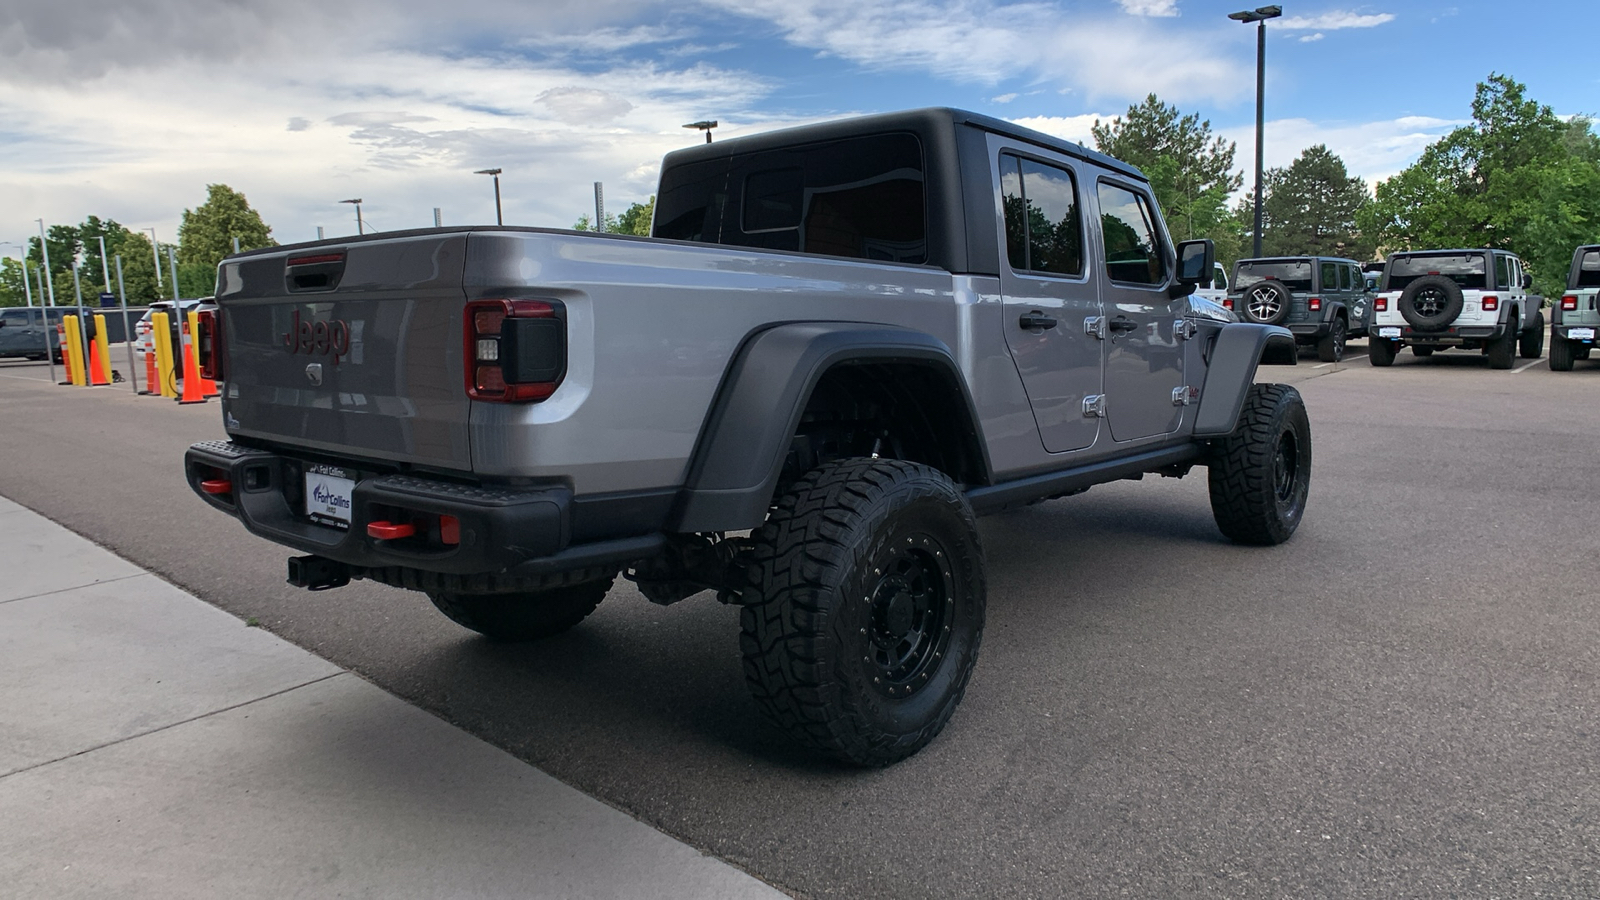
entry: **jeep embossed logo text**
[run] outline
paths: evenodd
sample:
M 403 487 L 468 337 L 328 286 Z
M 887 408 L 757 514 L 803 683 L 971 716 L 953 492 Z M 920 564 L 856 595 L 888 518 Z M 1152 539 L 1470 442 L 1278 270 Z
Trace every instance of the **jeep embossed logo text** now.
M 283 345 L 292 354 L 304 353 L 310 355 L 331 355 L 333 364 L 337 363 L 350 352 L 350 326 L 343 320 L 324 321 L 318 320 L 314 321 L 302 318 L 299 310 L 294 310 L 289 331 L 283 337 Z

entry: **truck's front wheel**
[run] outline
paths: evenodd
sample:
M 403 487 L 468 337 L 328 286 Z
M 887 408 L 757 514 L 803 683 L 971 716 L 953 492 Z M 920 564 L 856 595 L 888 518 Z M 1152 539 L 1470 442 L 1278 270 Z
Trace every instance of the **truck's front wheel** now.
M 1257 384 L 1251 386 L 1235 432 L 1214 445 L 1208 471 L 1209 491 L 1215 522 L 1225 536 L 1241 544 L 1276 545 L 1286 541 L 1296 530 L 1304 512 L 1309 486 L 1311 463 L 1311 436 L 1303 399 L 1291 385 Z
M 609 590 L 614 578 L 527 592 L 487 594 L 464 594 L 429 592 L 428 597 L 440 611 L 457 624 L 495 640 L 504 641 L 526 641 L 552 636 L 569 630 L 593 612 Z
M 783 495 L 766 522 L 752 537 L 751 584 L 744 593 L 741 645 L 747 681 L 762 712 L 800 743 L 841 760 L 861 766 L 885 766 L 915 753 L 938 735 L 961 700 L 982 642 L 986 592 L 984 564 L 973 513 L 959 489 L 943 474 L 927 466 L 897 460 L 851 459 L 823 465 L 807 474 Z

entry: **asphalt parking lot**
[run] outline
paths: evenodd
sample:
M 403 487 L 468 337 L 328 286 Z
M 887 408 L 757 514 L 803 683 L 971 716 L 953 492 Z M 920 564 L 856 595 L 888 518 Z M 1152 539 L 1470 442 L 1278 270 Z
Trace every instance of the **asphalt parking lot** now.
M 126 385 L 76 390 L 46 384 L 44 364 L 0 361 L 0 492 L 232 611 L 515 754 L 566 782 L 800 897 L 1193 897 L 1600 897 L 1600 769 L 1595 752 L 1600 685 L 1600 605 L 1591 589 L 1595 541 L 1587 499 L 1600 474 L 1599 361 L 1553 374 L 1542 360 L 1492 372 L 1478 354 L 1448 352 L 1372 369 L 1357 341 L 1348 363 L 1266 371 L 1305 394 L 1314 433 L 1313 489 L 1304 523 L 1290 543 L 1273 549 L 1232 547 L 1212 525 L 1203 470 L 1185 479 L 1130 482 L 983 520 L 990 586 L 988 634 L 973 682 L 949 729 L 925 752 L 885 771 L 841 770 L 792 751 L 747 699 L 737 653 L 737 612 L 703 596 L 662 609 L 622 582 L 587 623 L 553 641 L 517 647 L 490 644 L 444 620 L 422 596 L 363 583 L 316 595 L 283 584 L 286 551 L 255 538 L 190 495 L 180 472 L 184 447 L 223 434 L 217 408 L 134 397 Z

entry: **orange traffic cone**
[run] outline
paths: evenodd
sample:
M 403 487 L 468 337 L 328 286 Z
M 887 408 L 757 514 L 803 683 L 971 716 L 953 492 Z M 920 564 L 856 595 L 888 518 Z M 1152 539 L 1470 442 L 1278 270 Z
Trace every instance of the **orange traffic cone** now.
M 91 339 L 89 343 L 89 384 L 93 386 L 106 385 L 110 383 L 104 375 L 102 362 L 99 357 L 97 340 Z
M 160 381 L 155 352 L 144 353 L 145 361 L 145 373 L 146 389 L 139 391 L 139 395 L 160 395 L 159 385 Z
M 193 350 L 192 337 L 189 332 L 188 322 L 183 322 L 182 329 L 181 351 L 183 358 L 183 376 L 182 393 L 179 399 L 180 404 L 206 403 L 207 401 L 201 387 L 201 380 Z
M 62 385 L 69 385 L 73 384 L 71 371 L 72 365 L 66 334 L 64 321 L 58 321 L 57 330 L 60 356 L 66 379 L 57 384 Z

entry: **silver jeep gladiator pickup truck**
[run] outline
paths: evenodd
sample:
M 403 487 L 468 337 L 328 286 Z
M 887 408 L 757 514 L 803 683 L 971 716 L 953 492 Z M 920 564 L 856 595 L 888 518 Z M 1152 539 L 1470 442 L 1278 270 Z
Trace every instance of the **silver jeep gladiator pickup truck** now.
M 620 572 L 658 604 L 710 590 L 741 609 L 745 674 L 760 708 L 798 741 L 851 764 L 884 765 L 912 754 L 939 733 L 963 695 L 982 640 L 987 583 L 975 516 L 1084 491 L 1095 484 L 1207 467 L 1214 518 L 1226 537 L 1263 546 L 1288 540 L 1304 513 L 1312 459 L 1308 417 L 1292 387 L 1254 383 L 1258 364 L 1294 364 L 1294 336 L 1282 327 L 1244 322 L 1191 292 L 1214 271 L 1210 242 L 1171 242 L 1146 179 L 1135 168 L 1054 138 L 969 112 L 933 109 L 845 120 L 698 146 L 665 157 L 651 238 L 532 228 L 432 229 L 273 248 L 226 258 L 198 335 L 205 368 L 223 381 L 222 412 L 230 441 L 195 444 L 185 458 L 192 489 L 253 532 L 306 554 L 289 560 L 289 582 L 318 591 L 363 578 L 425 592 L 450 619 L 497 640 L 537 639 L 573 627 L 596 607 Z

